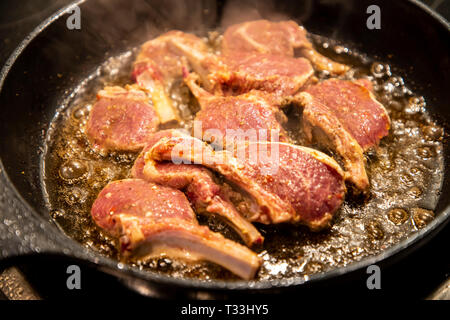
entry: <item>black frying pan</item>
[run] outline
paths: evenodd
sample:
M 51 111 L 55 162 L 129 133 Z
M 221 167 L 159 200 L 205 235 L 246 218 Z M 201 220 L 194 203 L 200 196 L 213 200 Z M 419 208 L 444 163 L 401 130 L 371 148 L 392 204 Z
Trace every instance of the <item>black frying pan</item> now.
M 155 296 L 167 296 L 176 293 L 189 294 L 203 292 L 218 294 L 236 292 L 269 292 L 322 284 L 365 273 L 365 268 L 371 264 L 388 264 L 419 247 L 445 226 L 450 217 L 450 171 L 446 169 L 441 195 L 435 211 L 436 217 L 428 226 L 401 242 L 377 255 L 335 270 L 313 275 L 307 282 L 303 277 L 272 281 L 248 282 L 205 282 L 183 279 L 175 279 L 122 265 L 85 248 L 63 234 L 52 221 L 46 208 L 41 183 L 40 159 L 46 131 L 56 109 L 71 92 L 70 88 L 88 75 L 108 57 L 118 53 L 166 30 L 177 29 L 201 32 L 221 25 L 224 9 L 231 1 L 162 0 L 134 1 L 113 0 L 103 1 L 77 1 L 82 13 L 82 30 L 69 30 L 66 26 L 69 8 L 63 9 L 44 22 L 29 35 L 14 52 L 2 70 L 0 76 L 0 139 L 0 260 L 10 262 L 25 256 L 45 255 L 85 264 L 114 275 L 146 293 Z M 396 72 L 407 79 L 408 83 L 416 93 L 424 95 L 431 106 L 431 113 L 447 131 L 450 114 L 448 106 L 450 99 L 450 64 L 449 60 L 450 32 L 448 23 L 427 8 L 415 1 L 367 1 L 363 0 L 273 1 L 255 1 L 239 1 L 242 13 L 250 12 L 252 7 L 264 17 L 269 17 L 275 11 L 302 22 L 310 32 L 333 38 L 396 67 Z M 373 3 L 381 7 L 382 29 L 369 31 L 366 27 L 366 8 Z M 445 135 L 445 163 L 450 160 L 450 149 Z

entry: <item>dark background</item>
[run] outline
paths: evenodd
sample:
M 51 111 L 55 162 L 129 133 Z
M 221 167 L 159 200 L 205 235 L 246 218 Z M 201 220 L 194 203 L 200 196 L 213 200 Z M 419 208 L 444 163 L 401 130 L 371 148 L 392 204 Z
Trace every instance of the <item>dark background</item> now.
M 343 298 L 381 298 L 396 301 L 406 299 L 422 299 L 427 297 L 450 276 L 450 258 L 448 246 L 450 242 L 450 226 L 447 226 L 433 239 L 414 253 L 395 265 L 382 270 L 382 289 L 370 291 L 366 288 L 365 279 L 346 283 L 345 286 L 337 285 L 321 288 L 322 292 L 300 291 L 297 296 L 311 298 L 317 296 Z M 23 273 L 30 284 L 42 298 L 47 299 L 112 297 L 139 298 L 138 295 L 128 290 L 114 278 L 86 268 L 82 268 L 82 290 L 69 291 L 66 286 L 66 275 L 67 262 L 40 257 L 31 261 L 23 261 L 16 265 Z M 16 46 L 41 22 L 55 11 L 71 2 L 67 0 L 0 0 L 0 65 L 3 65 Z M 450 0 L 422 0 L 428 5 L 449 20 L 450 16 Z M 0 290 L 0 300 L 3 295 Z

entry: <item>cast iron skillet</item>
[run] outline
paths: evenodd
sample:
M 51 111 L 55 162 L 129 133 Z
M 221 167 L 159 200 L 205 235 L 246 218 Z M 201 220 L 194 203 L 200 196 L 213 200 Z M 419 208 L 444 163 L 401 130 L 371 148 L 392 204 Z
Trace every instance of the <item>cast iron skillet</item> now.
M 82 13 L 81 30 L 70 30 L 65 26 L 71 6 L 60 11 L 41 24 L 18 46 L 0 73 L 0 160 L 0 260 L 10 262 L 22 257 L 46 255 L 86 264 L 97 269 L 114 275 L 146 294 L 160 297 L 181 294 L 199 298 L 202 293 L 217 294 L 243 292 L 269 292 L 327 283 L 348 277 L 361 275 L 369 264 L 389 264 L 423 244 L 449 221 L 450 211 L 450 170 L 446 169 L 442 192 L 435 212 L 437 216 L 428 226 L 401 242 L 377 255 L 338 269 L 314 275 L 307 280 L 303 278 L 255 282 L 227 282 L 223 281 L 205 282 L 196 280 L 176 279 L 129 267 L 90 251 L 63 234 L 52 221 L 45 206 L 41 180 L 40 158 L 46 131 L 56 109 L 70 94 L 71 88 L 109 57 L 119 53 L 167 30 L 178 29 L 200 33 L 221 25 L 233 1 L 159 0 L 139 1 L 107 0 L 77 1 Z M 426 97 L 433 116 L 447 129 L 450 118 L 450 72 L 449 64 L 450 29 L 447 21 L 416 1 L 335 0 L 331 1 L 258 1 L 239 1 L 239 12 L 253 19 L 252 13 L 259 11 L 262 17 L 270 18 L 275 11 L 303 23 L 310 32 L 332 38 L 397 67 L 396 73 L 404 77 L 415 92 Z M 368 30 L 366 26 L 367 7 L 373 4 L 380 6 L 382 23 L 380 30 Z M 445 135 L 445 164 L 450 160 L 450 152 Z

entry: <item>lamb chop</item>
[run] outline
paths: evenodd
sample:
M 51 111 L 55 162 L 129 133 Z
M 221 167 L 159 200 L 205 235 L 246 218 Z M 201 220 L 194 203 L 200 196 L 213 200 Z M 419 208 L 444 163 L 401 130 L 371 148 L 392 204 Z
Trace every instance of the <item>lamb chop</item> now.
M 200 77 L 203 85 L 209 92 L 222 95 L 234 95 L 246 93 L 253 90 L 258 90 L 274 94 L 278 96 L 289 96 L 294 94 L 307 83 L 313 75 L 314 71 L 309 61 L 303 58 L 295 58 L 287 56 L 268 54 L 241 52 L 235 52 L 233 55 L 219 56 L 199 50 L 179 41 L 173 41 L 171 46 L 188 60 L 190 65 Z
M 344 80 L 334 79 L 330 79 L 309 87 L 305 91 L 323 104 L 329 107 L 331 112 L 337 116 L 341 122 L 365 151 L 372 147 L 376 146 L 382 138 L 388 135 L 390 124 L 390 118 L 385 108 L 374 96 L 368 88 L 368 84 L 363 85 L 362 81 L 355 82 Z
M 146 153 L 146 160 L 183 162 L 187 164 L 201 164 L 218 172 L 248 195 L 258 207 L 248 219 L 266 224 L 275 224 L 284 222 L 303 223 L 315 231 L 329 225 L 334 214 L 343 202 L 345 191 L 345 187 L 342 170 L 333 159 L 318 151 L 304 147 L 278 142 L 268 142 L 242 143 L 234 152 L 226 151 L 216 151 L 200 140 L 193 137 L 174 137 L 161 139 L 150 151 Z M 145 165 L 144 172 L 148 169 Z
M 337 75 L 345 73 L 350 67 L 333 61 L 318 53 L 313 47 L 311 43 L 306 36 L 306 30 L 293 21 L 271 22 L 267 20 L 257 20 L 242 23 L 230 26 L 224 33 L 222 45 L 222 53 L 226 56 L 232 56 L 239 52 L 249 52 L 288 56 L 290 57 L 294 56 L 294 51 L 298 51 L 300 55 L 310 60 L 316 69 L 321 70 L 327 70 L 330 74 Z
M 159 121 L 146 93 L 140 90 L 135 86 L 126 86 L 125 88 L 119 87 L 107 87 L 97 93 L 97 100 L 90 114 L 86 129 L 87 135 L 94 148 L 105 151 L 113 150 L 126 151 L 138 151 L 145 146 L 145 142 L 148 136 L 155 132 L 158 127 Z
M 225 238 L 221 235 L 211 231 L 208 227 L 199 225 L 187 199 L 183 193 L 175 189 L 158 185 L 138 179 L 128 179 L 109 183 L 100 193 L 91 208 L 92 216 L 97 225 L 119 239 L 120 245 L 120 253 L 124 259 L 141 260 L 155 256 L 168 255 L 172 257 L 198 260 L 202 259 L 213 262 L 224 267 L 244 279 L 249 279 L 253 278 L 261 264 L 260 258 L 253 252 L 244 246 Z
M 303 92 L 297 95 L 294 99 L 304 107 L 303 118 L 304 131 L 310 142 L 314 139 L 320 143 L 334 149 L 344 159 L 346 171 L 346 179 L 350 181 L 360 190 L 366 190 L 370 184 L 365 170 L 365 160 L 363 152 L 372 147 L 376 146 L 382 138 L 388 134 L 390 126 L 390 120 L 387 112 L 367 88 L 371 88 L 370 83 L 360 80 L 356 82 L 334 79 L 330 79 L 309 87 Z
M 200 87 L 196 82 L 197 79 L 196 74 L 193 73 L 185 78 L 185 82 L 199 102 L 201 109 L 196 115 L 194 126 L 194 135 L 199 138 L 212 143 L 219 148 L 224 149 L 232 147 L 236 142 L 245 140 L 252 141 L 289 141 L 287 134 L 281 124 L 287 121 L 286 117 L 279 108 L 275 106 L 268 100 L 268 96 L 261 92 L 255 91 L 242 95 L 236 96 L 227 96 L 213 95 Z
M 208 215 L 213 214 L 220 218 L 234 229 L 245 242 L 248 246 L 261 245 L 264 239 L 257 229 L 238 212 L 228 197 L 227 190 L 218 185 L 214 180 L 211 172 L 207 169 L 201 166 L 178 164 L 167 162 L 160 163 L 150 159 L 144 160 L 145 153 L 152 148 L 154 144 L 163 138 L 174 137 L 182 137 L 188 134 L 177 130 L 164 130 L 156 133 L 148 139 L 146 146 L 136 161 L 131 171 L 132 177 L 137 178 L 184 191 L 190 201 L 199 214 Z M 144 165 L 147 169 L 144 173 Z
M 180 120 L 176 109 L 168 94 L 168 90 L 174 81 L 182 76 L 182 65 L 181 56 L 175 51 L 168 44 L 172 42 L 177 43 L 182 43 L 200 52 L 206 52 L 208 49 L 205 43 L 199 38 L 191 34 L 184 33 L 180 31 L 170 31 L 153 40 L 148 41 L 143 45 L 134 65 L 133 77 L 140 86 L 150 92 L 156 111 L 163 125 L 169 125 Z

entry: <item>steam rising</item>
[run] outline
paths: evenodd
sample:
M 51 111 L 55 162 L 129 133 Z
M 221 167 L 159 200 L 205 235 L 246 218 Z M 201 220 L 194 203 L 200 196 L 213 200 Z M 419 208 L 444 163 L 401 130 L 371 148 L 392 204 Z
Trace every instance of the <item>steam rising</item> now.
M 128 43 L 136 46 L 167 31 L 175 29 L 194 33 L 200 36 L 206 35 L 208 31 L 215 30 L 224 31 L 229 25 L 245 21 L 259 19 L 267 19 L 275 21 L 286 20 L 292 18 L 284 13 L 280 1 L 272 0 L 261 1 L 255 0 L 232 0 L 224 2 L 211 0 L 189 0 L 185 1 L 173 0 L 140 0 L 128 1 L 106 0 L 99 0 L 95 1 L 88 1 L 80 6 L 85 17 L 97 17 L 94 19 L 83 19 L 84 29 L 82 25 L 82 32 L 93 32 L 93 36 L 102 38 L 101 40 L 106 41 L 112 46 L 119 46 L 118 39 L 123 39 Z M 301 19 L 305 19 L 309 16 L 312 9 L 312 0 L 300 1 L 297 5 L 301 14 L 297 14 Z M 93 30 L 101 30 L 98 34 Z

